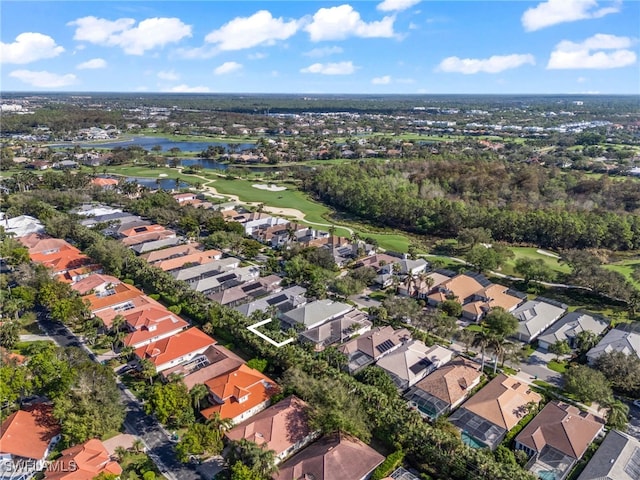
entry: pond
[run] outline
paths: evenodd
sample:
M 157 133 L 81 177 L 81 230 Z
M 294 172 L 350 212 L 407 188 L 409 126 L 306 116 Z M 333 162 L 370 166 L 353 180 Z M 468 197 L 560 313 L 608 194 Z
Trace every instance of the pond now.
M 228 149 L 229 143 L 224 142 L 190 141 L 176 141 L 161 137 L 152 137 L 143 136 L 124 141 L 117 141 L 101 143 L 78 143 L 82 148 L 98 148 L 113 149 L 119 147 L 125 148 L 132 146 L 139 146 L 150 152 L 154 146 L 160 146 L 163 151 L 168 151 L 173 148 L 177 148 L 181 151 L 192 152 L 200 152 L 205 150 L 210 146 L 221 146 Z M 231 143 L 236 151 L 243 151 L 255 147 L 253 143 Z M 70 147 L 76 144 L 65 145 L 59 144 L 54 147 Z

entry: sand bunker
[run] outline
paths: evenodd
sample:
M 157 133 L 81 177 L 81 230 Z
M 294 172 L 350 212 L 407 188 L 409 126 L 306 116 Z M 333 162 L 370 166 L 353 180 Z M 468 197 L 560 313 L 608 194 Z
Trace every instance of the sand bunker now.
M 261 184 L 253 184 L 252 187 L 262 190 L 266 190 L 275 192 L 280 191 L 286 190 L 286 187 L 274 185 L 274 184 L 269 185 Z

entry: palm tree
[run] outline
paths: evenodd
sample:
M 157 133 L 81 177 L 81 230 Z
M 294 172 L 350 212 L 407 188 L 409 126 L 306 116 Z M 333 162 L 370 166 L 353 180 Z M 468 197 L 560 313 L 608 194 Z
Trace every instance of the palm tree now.
M 216 413 L 207 419 L 207 425 L 221 432 L 224 432 L 231 429 L 234 425 L 232 420 L 228 418 L 221 418 L 220 414 L 216 412 Z
M 502 357 L 505 351 L 505 346 L 506 342 L 504 338 L 498 335 L 490 334 L 489 339 L 488 346 L 494 351 L 495 357 L 494 368 L 493 373 L 496 374 L 497 370 L 498 363 Z
M 619 400 L 611 400 L 613 401 L 608 401 L 606 405 L 602 405 L 608 410 L 607 419 L 607 425 L 613 428 L 624 431 L 629 421 L 628 415 L 629 413 L 629 406 Z
M 485 351 L 490 342 L 491 337 L 489 333 L 484 330 L 479 330 L 481 331 L 476 332 L 475 337 L 472 343 L 473 347 L 479 347 L 481 350 L 481 372 L 484 372 L 485 360 Z
M 192 399 L 193 405 L 196 410 L 199 411 L 201 407 L 201 401 L 209 394 L 207 387 L 203 384 L 196 384 L 191 390 L 190 394 Z
M 132 445 L 132 448 L 135 453 L 140 453 L 144 451 L 145 449 L 144 444 L 142 440 L 138 438 L 138 439 L 135 440 Z
M 147 359 L 143 359 L 140 363 L 141 363 L 140 368 L 141 373 L 144 377 L 149 379 L 150 384 L 154 383 L 153 382 L 153 378 L 156 374 L 156 370 L 155 366 L 151 361 Z

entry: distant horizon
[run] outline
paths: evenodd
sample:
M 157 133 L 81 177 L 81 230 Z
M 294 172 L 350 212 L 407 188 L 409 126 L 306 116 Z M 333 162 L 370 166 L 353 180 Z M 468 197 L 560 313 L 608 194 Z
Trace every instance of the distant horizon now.
M 301 95 L 339 94 L 392 95 L 631 95 L 640 94 L 640 0 L 494 0 L 480 1 L 406 0 L 339 1 L 331 0 L 283 1 L 256 0 L 182 1 L 3 1 L 0 5 L 3 20 L 0 35 L 1 80 L 3 91 L 28 92 L 196 93 L 231 94 L 245 92 L 265 94 L 295 93 Z

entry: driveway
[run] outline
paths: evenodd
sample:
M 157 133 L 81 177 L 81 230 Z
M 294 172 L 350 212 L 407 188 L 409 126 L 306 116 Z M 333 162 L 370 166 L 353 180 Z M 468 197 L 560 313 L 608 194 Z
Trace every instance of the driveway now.
M 552 370 L 547 367 L 548 362 L 555 359 L 555 355 L 537 349 L 527 360 L 526 362 L 522 362 L 514 366 L 534 379 L 538 379 L 559 387 L 562 387 L 562 375 L 559 373 Z
M 379 301 L 372 299 L 367 295 L 363 294 L 356 294 L 358 295 L 353 295 L 348 298 L 353 301 L 358 307 L 363 308 L 378 307 L 382 304 Z

